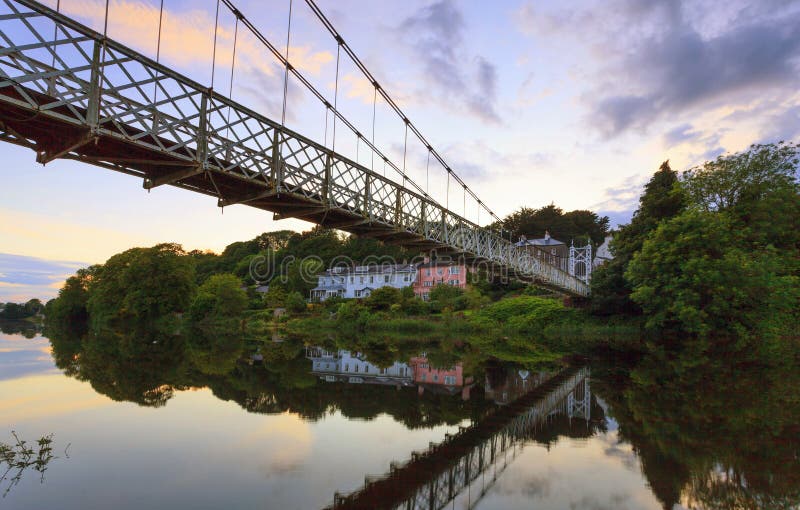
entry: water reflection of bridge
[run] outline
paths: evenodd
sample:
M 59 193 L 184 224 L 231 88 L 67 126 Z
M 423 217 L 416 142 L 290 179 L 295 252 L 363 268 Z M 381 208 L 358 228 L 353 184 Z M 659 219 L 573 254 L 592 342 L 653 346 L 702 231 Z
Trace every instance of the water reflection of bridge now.
M 556 416 L 590 420 L 591 396 L 587 368 L 564 371 L 478 422 L 447 437 L 439 444 L 432 444 L 426 451 L 413 453 L 411 459 L 404 464 L 392 464 L 390 471 L 379 477 L 367 477 L 363 488 L 348 495 L 335 494 L 332 509 L 370 509 L 385 508 L 410 510 L 415 509 L 437 510 L 444 508 L 483 474 L 483 482 L 477 494 L 468 503 L 471 508 L 487 493 L 499 476 L 521 450 L 523 443 Z

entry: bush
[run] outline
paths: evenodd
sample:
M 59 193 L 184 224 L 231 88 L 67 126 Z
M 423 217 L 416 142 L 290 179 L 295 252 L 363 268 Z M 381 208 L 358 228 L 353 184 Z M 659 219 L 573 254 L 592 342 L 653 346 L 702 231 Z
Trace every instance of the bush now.
M 303 296 L 298 292 L 292 292 L 286 297 L 285 304 L 286 308 L 289 312 L 296 313 L 304 313 L 307 309 L 307 303 Z
M 556 300 L 529 296 L 520 296 L 499 301 L 488 306 L 473 315 L 470 320 L 475 325 L 480 327 L 495 326 L 501 326 L 516 330 L 527 331 L 534 329 L 542 329 L 549 323 L 563 315 L 567 311 L 562 303 Z
M 385 286 L 372 291 L 370 296 L 365 300 L 365 304 L 372 310 L 389 310 L 392 305 L 401 303 L 401 293 L 400 289 L 388 286 Z

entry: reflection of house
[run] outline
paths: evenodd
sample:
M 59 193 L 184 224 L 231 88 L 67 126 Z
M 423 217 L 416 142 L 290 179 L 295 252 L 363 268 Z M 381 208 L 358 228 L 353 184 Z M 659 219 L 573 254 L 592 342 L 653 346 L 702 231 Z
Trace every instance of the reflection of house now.
M 467 282 L 467 269 L 465 265 L 448 262 L 433 262 L 426 260 L 425 262 L 417 266 L 417 275 L 414 285 L 414 291 L 417 296 L 428 301 L 430 291 L 437 285 L 449 285 L 464 289 Z
M 613 237 L 611 235 L 607 235 L 603 243 L 597 249 L 593 263 L 594 267 L 600 266 L 604 263 L 613 259 L 613 255 L 610 249 L 610 243 Z
M 526 370 L 502 369 L 498 369 L 497 373 L 487 373 L 484 390 L 485 398 L 493 400 L 496 404 L 505 405 L 517 399 L 548 380 L 553 374 L 546 372 L 541 372 L 531 373 Z
M 327 382 L 345 382 L 353 384 L 379 384 L 399 386 L 418 386 L 420 395 L 425 391 L 452 395 L 460 393 L 464 400 L 468 400 L 470 390 L 473 385 L 473 377 L 464 377 L 463 366 L 459 363 L 450 369 L 437 369 L 430 366 L 427 358 L 421 356 L 412 358 L 409 363 L 395 362 L 389 367 L 381 368 L 367 361 L 361 353 L 342 350 L 331 352 L 318 347 L 307 347 L 306 356 L 312 363 L 312 373 Z
M 306 357 L 312 361 L 312 373 L 319 375 L 321 379 L 331 382 L 338 381 L 353 383 L 381 384 L 411 386 L 413 382 L 413 372 L 407 363 L 395 362 L 392 366 L 385 368 L 380 368 L 364 359 L 360 353 L 354 353 L 344 350 L 333 352 L 314 347 L 306 349 Z
M 401 265 L 377 265 L 346 267 L 335 267 L 327 270 L 318 276 L 318 286 L 311 290 L 311 301 L 321 301 L 334 296 L 345 298 L 367 298 L 373 290 L 386 286 L 401 288 L 411 286 L 416 278 L 416 268 L 412 265 L 405 264 Z
M 523 249 L 533 256 L 549 264 L 560 268 L 565 271 L 567 270 L 567 262 L 569 254 L 569 247 L 563 242 L 555 239 L 550 236 L 549 231 L 546 231 L 544 237 L 539 239 L 528 239 L 522 235 L 515 246 Z
M 473 384 L 473 378 L 469 376 L 464 377 L 463 366 L 460 362 L 448 369 L 440 369 L 432 367 L 426 357 L 412 357 L 409 363 L 413 369 L 413 379 L 422 394 L 427 389 L 434 391 L 443 392 L 453 394 L 460 391 L 463 399 L 466 400 L 469 398 L 469 392 Z

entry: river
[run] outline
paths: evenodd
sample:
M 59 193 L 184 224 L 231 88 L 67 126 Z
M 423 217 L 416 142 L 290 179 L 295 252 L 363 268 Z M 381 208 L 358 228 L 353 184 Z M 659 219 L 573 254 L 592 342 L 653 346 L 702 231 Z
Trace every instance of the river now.
M 434 508 L 525 509 L 797 508 L 800 497 L 800 421 L 796 368 L 771 369 L 712 357 L 689 363 L 681 357 L 610 355 L 582 362 L 537 364 L 479 353 L 464 341 L 428 342 L 419 340 L 271 338 L 256 342 L 220 332 L 184 340 L 145 333 L 121 333 L 111 338 L 57 339 L 6 332 L 0 335 L 0 442 L 15 447 L 12 431 L 36 450 L 35 440 L 52 434 L 52 452 L 42 465 L 10 466 L 0 485 L 0 509 L 201 509 Z

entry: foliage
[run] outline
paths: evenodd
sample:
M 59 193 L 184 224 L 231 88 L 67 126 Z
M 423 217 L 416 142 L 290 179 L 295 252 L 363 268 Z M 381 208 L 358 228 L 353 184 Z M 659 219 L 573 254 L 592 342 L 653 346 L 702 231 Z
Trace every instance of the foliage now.
M 550 322 L 555 320 L 566 311 L 563 304 L 557 300 L 530 296 L 520 296 L 505 299 L 489 305 L 472 315 L 468 320 L 477 327 L 503 327 L 512 330 L 534 333 L 540 331 Z
M 289 312 L 296 313 L 300 313 L 305 312 L 307 308 L 307 304 L 305 299 L 301 293 L 297 292 L 292 292 L 287 295 L 286 301 L 286 307 Z
M 138 321 L 151 322 L 170 313 L 184 311 L 191 302 L 195 289 L 195 269 L 193 260 L 185 254 L 180 246 L 175 244 L 160 244 L 150 248 L 134 248 L 113 256 L 95 271 L 89 291 L 87 308 L 92 323 L 98 327 L 115 321 L 134 319 Z
M 452 311 L 457 310 L 464 310 L 466 307 L 466 300 L 464 297 L 464 290 L 458 287 L 445 284 L 439 284 L 432 288 L 429 294 L 431 310 L 438 312 L 448 309 Z
M 239 316 L 248 307 L 248 299 L 247 294 L 241 287 L 241 280 L 232 274 L 221 273 L 213 275 L 199 287 L 190 308 L 190 316 L 193 321 L 198 321 L 214 317 L 224 317 L 231 318 Z
M 645 186 L 644 192 L 640 198 L 638 210 L 634 214 L 631 223 L 620 227 L 611 244 L 611 248 L 614 258 L 595 270 L 591 282 L 591 307 L 594 312 L 602 315 L 619 314 L 638 314 L 641 310 L 630 298 L 632 288 L 623 276 L 632 257 L 640 251 L 645 240 L 658 226 L 661 221 L 679 214 L 685 206 L 685 200 L 681 189 L 678 185 L 678 174 L 669 167 L 669 162 L 665 161 Z
M 547 230 L 551 236 L 568 244 L 572 240 L 590 238 L 595 245 L 602 243 L 609 229 L 609 217 L 599 217 L 596 213 L 586 210 L 574 210 L 566 213 L 560 208 L 552 204 L 538 209 L 524 207 L 504 218 L 501 224 L 502 228 L 517 235 L 524 235 L 530 238 L 542 238 Z
M 3 307 L 0 310 L 0 320 L 13 320 L 29 318 L 35 316 L 43 311 L 44 307 L 39 299 L 34 298 L 24 303 L 5 303 Z
M 741 339 L 761 337 L 762 341 L 782 335 L 795 334 L 791 325 L 796 323 L 800 306 L 800 250 L 797 222 L 800 200 L 800 184 L 796 181 L 797 146 L 778 144 L 753 146 L 746 152 L 721 157 L 687 173 L 681 185 L 684 197 L 688 197 L 688 210 L 672 218 L 665 218 L 643 243 L 640 251 L 633 255 L 625 273 L 626 282 L 633 287 L 632 297 L 648 315 L 647 326 L 652 330 L 684 333 L 693 338 L 730 337 Z
M 401 290 L 390 286 L 383 286 L 372 291 L 369 297 L 365 299 L 365 303 L 371 310 L 389 310 L 392 305 L 401 303 L 402 295 Z

